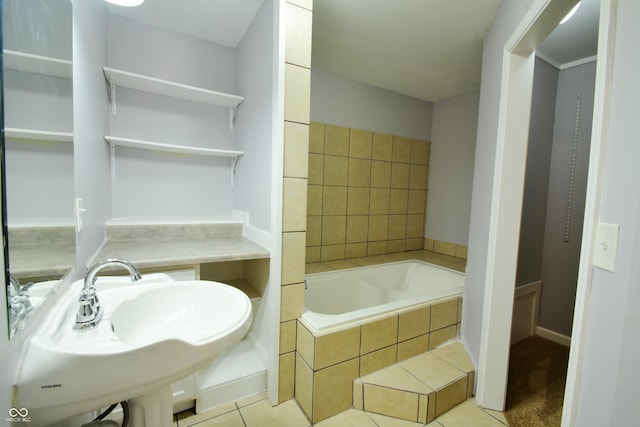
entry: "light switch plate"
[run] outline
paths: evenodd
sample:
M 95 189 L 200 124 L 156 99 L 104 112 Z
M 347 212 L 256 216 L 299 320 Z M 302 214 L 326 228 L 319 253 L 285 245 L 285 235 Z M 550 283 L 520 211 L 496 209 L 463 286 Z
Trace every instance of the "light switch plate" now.
M 592 261 L 593 265 L 614 273 L 615 267 L 615 263 L 618 243 L 619 231 L 619 225 L 615 224 L 598 223 L 594 244 L 593 257 Z

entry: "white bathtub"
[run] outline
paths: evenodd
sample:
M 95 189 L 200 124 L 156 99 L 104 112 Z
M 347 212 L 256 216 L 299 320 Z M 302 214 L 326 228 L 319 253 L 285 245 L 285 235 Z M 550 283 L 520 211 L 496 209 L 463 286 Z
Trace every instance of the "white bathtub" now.
M 417 260 L 410 260 L 364 267 L 310 274 L 306 275 L 305 310 L 300 320 L 313 331 L 320 332 L 348 324 L 355 323 L 364 319 L 400 310 L 406 307 L 438 299 L 460 295 L 464 287 L 465 274 L 459 272 Z

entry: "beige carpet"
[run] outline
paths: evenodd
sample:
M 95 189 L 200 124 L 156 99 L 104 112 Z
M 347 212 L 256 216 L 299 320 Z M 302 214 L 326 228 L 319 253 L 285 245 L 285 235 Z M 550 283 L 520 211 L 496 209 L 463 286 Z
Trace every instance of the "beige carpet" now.
M 560 426 L 569 349 L 563 346 L 539 337 L 535 336 L 526 339 L 513 345 L 511 349 L 508 384 L 505 414 L 512 427 L 551 427 Z

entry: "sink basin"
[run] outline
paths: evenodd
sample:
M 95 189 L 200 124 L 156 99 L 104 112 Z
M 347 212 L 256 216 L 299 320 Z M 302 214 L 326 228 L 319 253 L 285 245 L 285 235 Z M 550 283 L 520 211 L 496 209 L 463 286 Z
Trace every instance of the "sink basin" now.
M 17 397 L 20 407 L 28 408 L 33 425 L 48 424 L 121 401 L 143 396 L 183 378 L 205 366 L 225 350 L 241 340 L 248 330 L 251 322 L 251 304 L 247 295 L 237 289 L 222 283 L 206 281 L 174 281 L 164 274 L 151 274 L 132 284 L 128 278 L 100 278 L 95 285 L 103 310 L 102 320 L 93 329 L 73 330 L 82 281 L 75 282 L 29 342 L 21 372 L 17 382 Z

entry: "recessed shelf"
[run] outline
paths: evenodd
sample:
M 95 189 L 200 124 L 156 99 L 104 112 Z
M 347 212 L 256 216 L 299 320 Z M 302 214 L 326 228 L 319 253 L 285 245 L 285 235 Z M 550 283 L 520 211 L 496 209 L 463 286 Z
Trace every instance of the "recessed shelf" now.
M 190 101 L 211 105 L 229 108 L 230 114 L 230 127 L 232 130 L 236 107 L 244 101 L 244 97 L 183 84 L 111 68 L 107 67 L 103 67 L 103 71 L 106 79 L 111 87 L 111 93 L 112 113 L 116 113 L 115 90 L 118 86 Z
M 67 142 L 73 142 L 73 133 L 69 132 L 60 132 L 43 130 L 39 130 L 15 128 L 5 128 L 4 130 L 5 138 L 18 139 L 22 140 L 35 141 Z
M 231 158 L 232 164 L 232 183 L 237 159 L 245 153 L 241 151 L 214 149 L 186 146 L 134 139 L 109 136 L 105 136 L 104 138 L 110 146 L 111 154 L 111 173 L 112 179 L 115 179 L 115 146 L 120 146 L 148 150 L 175 153 L 190 154 L 204 156 L 224 157 Z
M 72 61 L 43 56 L 5 49 L 4 52 L 4 66 L 5 68 L 65 78 L 72 78 Z

